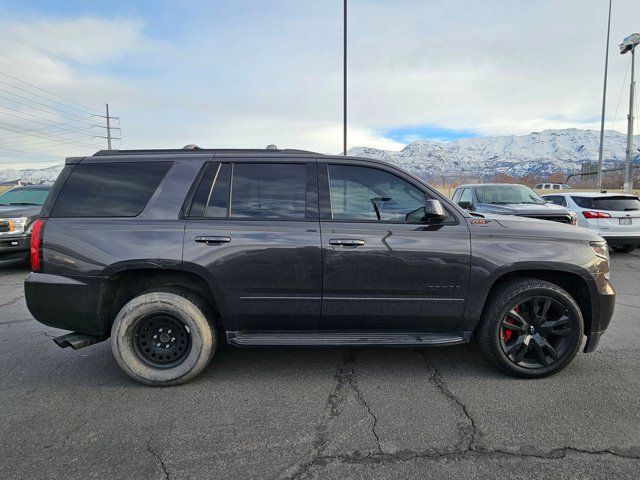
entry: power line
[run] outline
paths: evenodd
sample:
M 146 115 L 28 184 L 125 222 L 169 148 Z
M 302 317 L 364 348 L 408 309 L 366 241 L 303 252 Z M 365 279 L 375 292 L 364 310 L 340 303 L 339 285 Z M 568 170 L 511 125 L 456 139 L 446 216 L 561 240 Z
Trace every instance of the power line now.
M 51 108 L 50 106 L 46 104 L 15 93 L 4 89 L 0 88 L 0 91 L 9 94 L 35 104 L 50 108 L 48 111 L 53 111 L 66 118 L 71 119 L 75 118 L 76 119 L 81 119 L 83 118 L 71 112 L 67 112 L 63 110 Z M 15 103 L 21 103 L 16 101 L 13 99 L 4 97 L 0 97 L 0 98 L 4 98 Z M 62 115 L 63 112 L 66 115 Z M 58 112 L 55 111 L 58 110 Z
M 42 125 L 46 126 L 38 129 L 33 130 L 39 130 L 57 128 L 61 128 L 61 125 L 53 125 L 40 121 L 22 117 L 17 115 L 5 112 L 0 112 L 1 115 L 7 115 L 12 117 Z M 83 130 L 91 129 L 92 126 L 82 128 L 78 129 L 67 129 L 63 128 L 62 132 L 58 133 L 64 133 L 68 132 L 71 133 Z M 5 107 L 0 106 L 1 109 Z
M 0 109 L 1 108 L 13 111 L 21 114 L 40 119 L 47 121 L 53 124 L 63 125 L 67 125 L 73 123 L 83 123 L 77 120 L 73 120 L 66 122 L 57 122 L 53 120 L 17 109 L 3 105 L 0 105 Z M 86 117 L 86 120 L 89 120 L 93 117 L 89 116 L 90 117 Z M 28 108 L 34 108 L 29 106 L 28 106 Z
M 95 148 L 89 145 L 76 142 L 70 140 L 57 138 L 32 132 L 22 132 L 18 130 L 13 129 L 13 127 L 9 126 L 2 126 L 0 123 L 0 130 L 4 130 L 18 134 L 22 135 L 33 136 L 46 139 L 60 143 L 67 143 L 82 146 L 84 147 Z
M 11 75 L 7 74 L 1 71 L 0 74 L 12 79 L 30 86 L 36 89 L 47 93 L 55 97 L 65 100 L 70 103 L 75 104 L 82 107 L 90 113 L 93 112 L 97 112 L 98 110 L 92 107 L 86 106 L 82 104 L 71 99 L 67 98 L 45 89 L 37 86 L 25 81 Z
M 3 84 L 22 92 L 24 92 L 30 95 L 49 101 L 49 102 L 56 103 L 70 109 L 76 110 L 84 114 L 90 113 L 91 115 L 92 111 L 91 110 L 81 109 L 72 105 L 67 104 L 56 100 L 53 100 L 43 95 L 38 94 L 17 86 L 11 83 L 0 80 L 0 84 Z

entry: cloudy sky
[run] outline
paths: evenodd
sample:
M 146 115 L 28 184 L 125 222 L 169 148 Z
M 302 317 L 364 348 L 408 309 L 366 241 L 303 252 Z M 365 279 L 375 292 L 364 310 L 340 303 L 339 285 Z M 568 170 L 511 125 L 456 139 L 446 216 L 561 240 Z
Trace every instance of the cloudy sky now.
M 47 166 L 67 156 L 88 154 L 105 145 L 103 128 L 92 127 L 108 101 L 113 115 L 120 117 L 124 148 L 180 147 L 190 142 L 209 147 L 263 147 L 268 144 L 331 153 L 341 152 L 342 90 L 342 1 L 249 0 L 39 1 L 0 1 L 0 167 Z M 599 128 L 599 120 L 606 31 L 607 0 L 479 0 L 473 1 L 353 0 L 349 1 L 349 146 L 372 146 L 397 150 L 416 138 L 449 140 L 461 137 L 527 133 L 548 128 Z M 626 90 L 615 113 L 631 55 L 618 54 L 618 44 L 624 36 L 639 29 L 640 7 L 637 0 L 614 0 L 612 25 L 607 128 L 625 130 Z

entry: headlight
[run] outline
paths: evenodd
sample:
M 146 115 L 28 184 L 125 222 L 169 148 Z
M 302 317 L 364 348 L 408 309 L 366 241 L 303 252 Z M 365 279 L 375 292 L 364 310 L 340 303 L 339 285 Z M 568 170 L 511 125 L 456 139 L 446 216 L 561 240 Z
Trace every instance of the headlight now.
M 595 255 L 608 261 L 609 261 L 609 254 L 607 244 L 605 241 L 595 241 L 590 243 L 591 248 Z
M 6 222 L 8 225 L 8 229 L 3 233 L 8 234 L 24 233 L 27 224 L 30 218 L 27 217 L 18 217 L 20 218 L 0 219 L 1 222 Z

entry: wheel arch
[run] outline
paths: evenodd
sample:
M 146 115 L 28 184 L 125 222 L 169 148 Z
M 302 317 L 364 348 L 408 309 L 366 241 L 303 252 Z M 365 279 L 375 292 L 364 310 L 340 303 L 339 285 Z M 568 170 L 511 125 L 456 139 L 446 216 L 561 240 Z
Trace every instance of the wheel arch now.
M 497 272 L 490 281 L 485 281 L 484 288 L 478 290 L 474 299 L 470 301 L 467 313 L 468 330 L 475 330 L 479 324 L 487 307 L 488 300 L 503 284 L 513 279 L 526 278 L 532 278 L 547 281 L 564 289 L 575 299 L 579 306 L 583 317 L 585 334 L 590 334 L 593 320 L 599 314 L 595 310 L 597 306 L 595 299 L 597 288 L 594 280 L 586 270 L 570 265 L 563 268 L 555 264 L 552 268 L 541 266 L 524 265 L 519 268 L 512 268 Z
M 185 289 L 198 295 L 213 312 L 213 320 L 217 327 L 224 328 L 220 307 L 219 299 L 211 285 L 204 277 L 195 272 L 177 268 L 160 268 L 147 265 L 138 265 L 111 271 L 106 280 L 101 302 L 101 321 L 104 331 L 109 331 L 117 314 L 128 301 L 144 292 L 156 289 L 178 288 Z

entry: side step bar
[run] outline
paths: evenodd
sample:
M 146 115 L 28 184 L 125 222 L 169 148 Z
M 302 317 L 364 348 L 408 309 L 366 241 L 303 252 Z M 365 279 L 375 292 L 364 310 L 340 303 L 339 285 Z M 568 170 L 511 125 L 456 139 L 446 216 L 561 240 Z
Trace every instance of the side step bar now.
M 108 337 L 105 337 L 90 335 L 74 332 L 53 338 L 53 340 L 59 347 L 64 348 L 71 347 L 76 350 L 104 341 Z
M 268 332 L 234 331 L 226 331 L 227 343 L 239 347 L 268 346 L 397 346 L 441 346 L 468 343 L 471 334 L 466 332 L 459 335 L 436 333 L 414 332 L 332 332 L 298 331 L 289 332 L 277 331 Z

